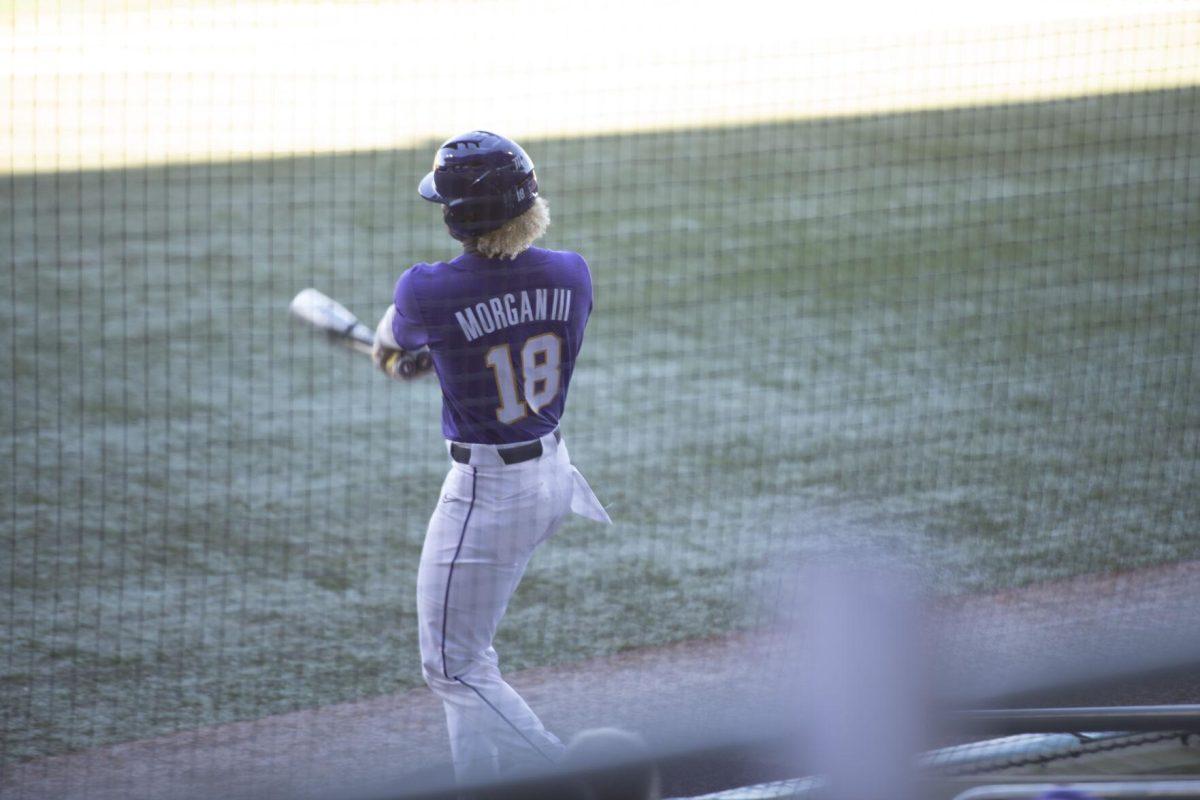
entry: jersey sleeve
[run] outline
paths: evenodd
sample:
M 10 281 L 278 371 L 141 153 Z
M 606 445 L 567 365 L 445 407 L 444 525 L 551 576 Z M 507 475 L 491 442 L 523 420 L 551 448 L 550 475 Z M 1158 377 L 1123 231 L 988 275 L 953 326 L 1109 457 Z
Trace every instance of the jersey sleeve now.
M 394 293 L 393 303 L 395 310 L 392 320 L 392 332 L 396 342 L 405 350 L 415 350 L 429 343 L 429 335 L 422 317 L 416 293 L 416 266 L 403 273 L 397 282 Z
M 578 334 L 582 338 L 583 329 L 591 315 L 594 303 L 592 281 L 589 266 L 583 257 L 576 254 L 578 261 L 578 271 L 577 284 L 575 290 L 579 296 L 577 308 L 583 312 L 577 316 Z

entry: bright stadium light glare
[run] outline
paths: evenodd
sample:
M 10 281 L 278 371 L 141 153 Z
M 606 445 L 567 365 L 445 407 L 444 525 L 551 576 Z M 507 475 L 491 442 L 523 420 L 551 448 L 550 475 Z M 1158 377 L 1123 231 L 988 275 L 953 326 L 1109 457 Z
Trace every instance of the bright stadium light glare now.
M 0 169 L 20 172 L 408 146 L 482 124 L 521 137 L 663 129 L 1012 101 L 1192 84 L 1200 81 L 1200 3 L 1083 2 L 978 4 L 942 2 L 813 4 L 803 10 L 764 0 L 749 0 L 731 14 L 725 6 L 614 1 L 601 14 L 586 4 L 510 0 L 458 6 L 454 13 L 476 17 L 448 39 L 434 35 L 446 12 L 442 3 L 237 3 L 145 5 L 97 2 L 50 13 L 37 4 L 15 6 L 0 30 L 0 50 L 11 55 L 0 72 L 0 106 L 9 110 L 10 124 L 0 128 L 0 147 L 10 155 Z M 521 45 L 505 46 L 505 31 L 518 32 Z

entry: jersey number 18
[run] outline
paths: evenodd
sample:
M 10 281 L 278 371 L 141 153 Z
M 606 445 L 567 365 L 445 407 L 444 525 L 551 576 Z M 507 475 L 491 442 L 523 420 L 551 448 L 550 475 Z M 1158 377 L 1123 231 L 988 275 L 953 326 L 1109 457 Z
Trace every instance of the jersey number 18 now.
M 510 344 L 497 345 L 488 350 L 484 362 L 493 370 L 500 402 L 495 412 L 498 420 L 506 424 L 511 424 L 525 417 L 531 410 L 535 414 L 555 398 L 560 388 L 561 376 L 562 340 L 552 332 L 533 336 L 526 340 L 520 351 L 522 381 L 519 390 Z

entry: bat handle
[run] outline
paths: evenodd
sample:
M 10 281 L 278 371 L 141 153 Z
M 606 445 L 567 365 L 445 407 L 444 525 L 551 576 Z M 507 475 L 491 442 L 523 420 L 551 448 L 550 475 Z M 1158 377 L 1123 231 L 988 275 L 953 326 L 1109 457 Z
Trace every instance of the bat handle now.
M 418 370 L 418 366 L 416 357 L 409 353 L 402 353 L 397 352 L 388 356 L 384 362 L 384 369 L 391 377 L 395 378 L 408 379 L 414 377 Z

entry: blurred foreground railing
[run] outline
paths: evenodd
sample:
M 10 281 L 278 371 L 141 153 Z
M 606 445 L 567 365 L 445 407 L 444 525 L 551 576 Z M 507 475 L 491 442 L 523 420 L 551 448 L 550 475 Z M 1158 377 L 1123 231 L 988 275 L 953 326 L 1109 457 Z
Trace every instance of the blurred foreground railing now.
M 1007 735 L 1023 733 L 1052 733 L 1114 731 L 1133 732 L 1162 731 L 1179 731 L 1200 732 L 1200 704 L 1110 707 L 992 709 L 964 711 L 952 716 L 955 729 L 997 735 Z
M 1177 800 L 1200 800 L 1200 779 L 1180 780 L 1146 780 L 1120 779 L 1113 781 L 1094 781 L 1075 783 L 1054 783 L 1044 782 L 1019 785 L 999 784 L 974 787 L 957 795 L 954 800 L 1017 800 L 1041 797 L 1052 791 L 1071 790 L 1080 793 L 1081 797 L 1096 798 L 1173 798 Z

